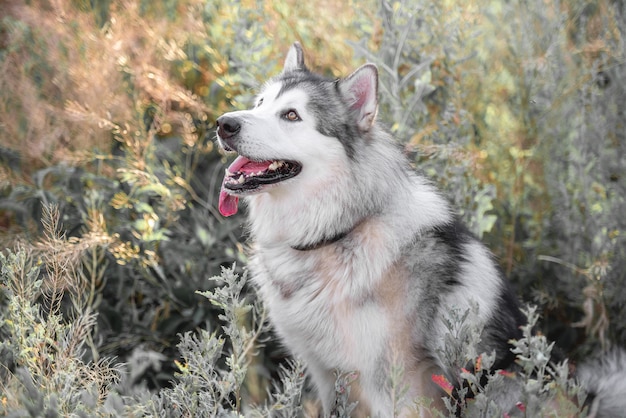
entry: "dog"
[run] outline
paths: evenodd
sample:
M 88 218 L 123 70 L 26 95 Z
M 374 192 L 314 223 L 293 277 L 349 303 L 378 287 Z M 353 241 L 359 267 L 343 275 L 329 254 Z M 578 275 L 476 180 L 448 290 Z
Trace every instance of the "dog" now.
M 224 217 L 236 214 L 240 197 L 247 203 L 251 249 L 249 268 L 275 330 L 288 350 L 305 361 L 327 417 L 332 413 L 335 400 L 335 371 L 354 371 L 359 375 L 350 395 L 359 403 L 354 415 L 385 417 L 429 413 L 412 407 L 410 402 L 399 405 L 387 389 L 391 367 L 401 367 L 406 391 L 404 399 L 430 398 L 441 409 L 442 388 L 433 382 L 433 375 L 451 376 L 455 373 L 441 358 L 447 328 L 444 322 L 451 311 L 472 312 L 467 321 L 483 331 L 476 352 L 495 352 L 494 369 L 507 369 L 515 363 L 509 340 L 521 338 L 520 326 L 526 322 L 518 301 L 489 250 L 465 228 L 446 199 L 427 179 L 416 173 L 398 145 L 376 119 L 378 104 L 378 67 L 367 63 L 345 78 L 334 80 L 315 74 L 306 68 L 302 47 L 296 42 L 288 52 L 282 72 L 263 86 L 252 109 L 227 113 L 217 119 L 217 138 L 224 150 L 239 154 L 226 171 L 219 199 L 219 210 Z

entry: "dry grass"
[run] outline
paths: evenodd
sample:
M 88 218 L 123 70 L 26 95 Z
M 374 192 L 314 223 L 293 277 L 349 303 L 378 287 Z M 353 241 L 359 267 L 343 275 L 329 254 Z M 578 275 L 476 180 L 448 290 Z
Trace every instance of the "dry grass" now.
M 107 153 L 111 146 L 111 131 L 115 126 L 135 130 L 142 128 L 139 117 L 147 105 L 153 103 L 163 110 L 168 130 L 184 129 L 184 113 L 203 115 L 213 120 L 219 112 L 231 108 L 240 87 L 232 83 L 227 52 L 237 35 L 226 23 L 235 19 L 247 9 L 255 11 L 253 16 L 259 20 L 272 47 L 257 52 L 258 59 L 283 53 L 294 40 L 301 40 L 309 50 L 324 51 L 315 57 L 315 66 L 339 74 L 349 71 L 351 53 L 345 45 L 347 31 L 357 19 L 355 4 L 339 5 L 331 1 L 323 7 L 293 1 L 277 2 L 244 1 L 241 7 L 224 3 L 206 12 L 207 3 L 197 0 L 179 1 L 174 17 L 160 14 L 157 5 L 150 13 L 140 10 L 139 2 L 119 1 L 111 3 L 109 20 L 100 28 L 94 11 L 84 11 L 73 2 L 66 0 L 49 1 L 41 0 L 27 3 L 16 2 L 2 6 L 6 20 L 2 43 L 9 47 L 0 65 L 0 134 L 2 145 L 19 152 L 29 169 L 41 167 L 75 159 L 78 151 L 100 150 Z M 228 91 L 223 101 L 208 100 L 214 82 Z M 189 45 L 202 46 L 204 59 L 199 60 L 190 55 Z M 217 12 L 213 19 L 223 24 L 207 27 L 202 13 Z

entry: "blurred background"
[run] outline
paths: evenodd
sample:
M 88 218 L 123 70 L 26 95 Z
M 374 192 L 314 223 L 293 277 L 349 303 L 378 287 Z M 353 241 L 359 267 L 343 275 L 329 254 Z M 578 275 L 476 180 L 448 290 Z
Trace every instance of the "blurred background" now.
M 215 144 L 215 119 L 225 112 L 250 106 L 256 87 L 280 71 L 286 51 L 295 40 L 302 43 L 310 69 L 331 77 L 342 77 L 367 61 L 378 64 L 381 77 L 379 118 L 396 136 L 417 168 L 438 183 L 476 235 L 488 244 L 525 303 L 537 304 L 542 315 L 541 330 L 575 361 L 600 348 L 626 344 L 626 14 L 624 3 L 610 0 L 528 1 L 480 0 L 332 1 L 134 0 L 5 0 L 0 3 L 0 249 L 4 253 L 0 291 L 0 395 L 3 411 L 38 409 L 37 402 L 69 397 L 50 371 L 66 367 L 59 359 L 112 365 L 128 361 L 125 372 L 132 375 L 118 393 L 154 393 L 172 386 L 179 371 L 181 333 L 203 329 L 221 332 L 220 308 L 195 291 L 213 290 L 217 282 L 208 280 L 236 262 L 236 273 L 246 268 L 244 212 L 225 220 L 216 210 L 221 177 L 228 161 Z M 263 336 L 249 365 L 244 399 L 252 404 L 262 402 L 286 355 L 269 334 Z M 88 386 L 89 375 L 75 374 L 69 385 Z M 254 294 L 245 286 L 242 298 L 253 302 Z M 106 392 L 90 400 L 95 405 L 106 400 Z M 53 318 L 58 329 L 44 326 Z M 78 338 L 82 349 L 71 351 Z

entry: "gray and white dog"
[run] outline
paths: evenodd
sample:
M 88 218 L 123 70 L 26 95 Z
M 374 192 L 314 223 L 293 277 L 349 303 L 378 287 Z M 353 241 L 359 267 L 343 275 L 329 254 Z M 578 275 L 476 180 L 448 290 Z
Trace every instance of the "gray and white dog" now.
M 387 417 L 399 408 L 388 388 L 391 367 L 402 367 L 407 401 L 399 407 L 402 416 L 428 414 L 412 405 L 413 398 L 428 397 L 440 404 L 442 391 L 432 380 L 432 375 L 455 375 L 440 358 L 446 327 L 443 320 L 453 310 L 472 311 L 469 321 L 483 332 L 477 352 L 496 352 L 495 369 L 506 369 L 515 361 L 508 340 L 520 337 L 520 326 L 525 321 L 519 306 L 491 253 L 459 222 L 447 201 L 426 179 L 415 173 L 397 145 L 376 121 L 378 76 L 375 65 L 366 64 L 344 79 L 334 80 L 315 75 L 305 67 L 301 46 L 297 43 L 289 50 L 282 73 L 267 83 L 257 97 L 254 109 L 227 113 L 218 119 L 218 138 L 224 149 L 240 154 L 226 171 L 219 200 L 220 212 L 225 216 L 235 214 L 240 196 L 247 202 L 252 253 L 249 267 L 276 331 L 288 349 L 305 361 L 326 415 L 333 409 L 335 370 L 359 372 L 351 394 L 360 403 L 355 415 Z

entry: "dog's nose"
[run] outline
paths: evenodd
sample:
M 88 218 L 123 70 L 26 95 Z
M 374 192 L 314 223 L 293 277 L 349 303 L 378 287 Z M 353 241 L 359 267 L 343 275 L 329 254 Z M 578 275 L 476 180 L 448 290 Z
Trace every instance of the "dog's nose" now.
M 219 137 L 223 140 L 227 140 L 231 138 L 237 134 L 241 129 L 241 123 L 236 118 L 224 115 L 217 119 L 217 132 Z

